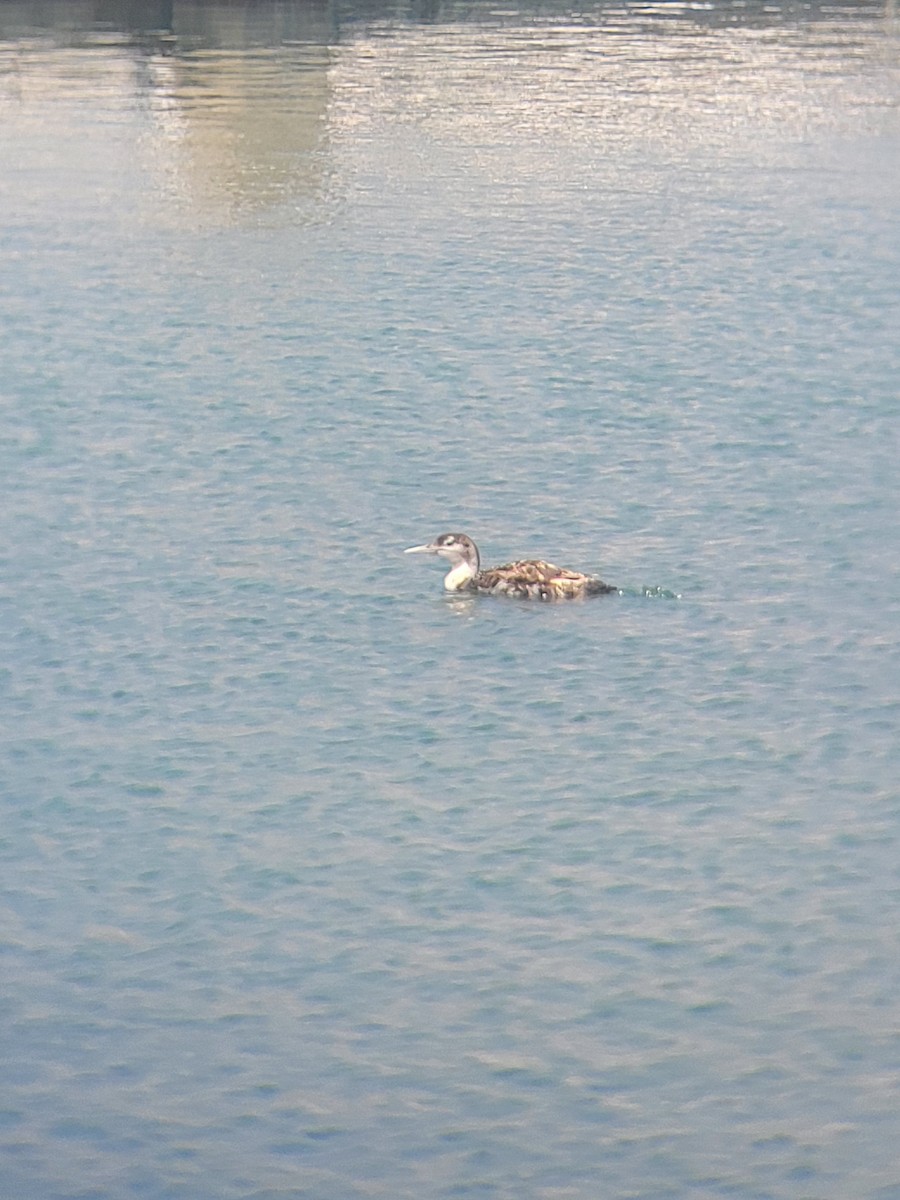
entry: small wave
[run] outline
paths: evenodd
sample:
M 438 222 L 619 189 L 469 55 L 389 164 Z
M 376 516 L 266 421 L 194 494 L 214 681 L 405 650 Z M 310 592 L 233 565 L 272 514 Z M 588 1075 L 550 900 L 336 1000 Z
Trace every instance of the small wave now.
M 657 586 L 651 587 L 646 586 L 638 588 L 632 588 L 626 587 L 617 589 L 620 596 L 639 597 L 654 599 L 679 600 L 682 598 L 682 594 L 661 586 Z

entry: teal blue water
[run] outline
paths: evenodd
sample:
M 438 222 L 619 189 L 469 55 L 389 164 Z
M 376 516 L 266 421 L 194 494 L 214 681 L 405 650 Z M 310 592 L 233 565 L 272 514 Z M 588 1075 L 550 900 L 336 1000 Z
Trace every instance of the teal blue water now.
M 0 980 L 0 1195 L 18 1200 L 370 1200 L 669 1200 L 899 1200 L 900 1050 L 900 520 L 900 42 L 896 14 L 875 5 L 519 5 L 0 4 L 0 489 Z M 490 564 L 535 555 L 603 574 L 621 594 L 563 606 L 444 596 L 437 563 L 401 552 L 448 529 L 469 532 Z

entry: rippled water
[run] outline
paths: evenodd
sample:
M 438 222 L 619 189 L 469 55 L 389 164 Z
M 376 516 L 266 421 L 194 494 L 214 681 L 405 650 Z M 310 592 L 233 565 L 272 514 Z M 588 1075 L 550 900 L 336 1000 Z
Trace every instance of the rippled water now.
M 18 1199 L 447 1197 L 571 1200 L 720 1196 L 786 1200 L 897 1200 L 900 1046 L 898 378 L 900 103 L 897 15 L 876 5 L 377 6 L 0 4 L 0 380 L 2 792 L 0 1194 Z M 622 594 L 562 607 L 444 596 L 436 564 L 400 552 L 449 528 L 469 531 L 490 563 L 533 553 L 604 574 Z

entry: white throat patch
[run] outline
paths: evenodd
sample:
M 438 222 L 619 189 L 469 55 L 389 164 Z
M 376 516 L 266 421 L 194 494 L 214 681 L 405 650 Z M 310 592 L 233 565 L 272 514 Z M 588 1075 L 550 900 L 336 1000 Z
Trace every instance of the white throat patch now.
M 446 576 L 444 580 L 444 588 L 449 591 L 453 591 L 460 590 L 465 587 L 474 576 L 474 571 L 468 563 L 462 562 L 452 568 Z

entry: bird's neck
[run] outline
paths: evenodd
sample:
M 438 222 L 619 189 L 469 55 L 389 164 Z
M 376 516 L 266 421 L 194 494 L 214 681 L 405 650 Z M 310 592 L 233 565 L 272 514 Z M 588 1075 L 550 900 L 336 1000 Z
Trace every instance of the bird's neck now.
M 455 591 L 464 589 L 476 575 L 476 568 L 468 562 L 462 561 L 452 567 L 444 579 L 444 588 L 448 591 Z

